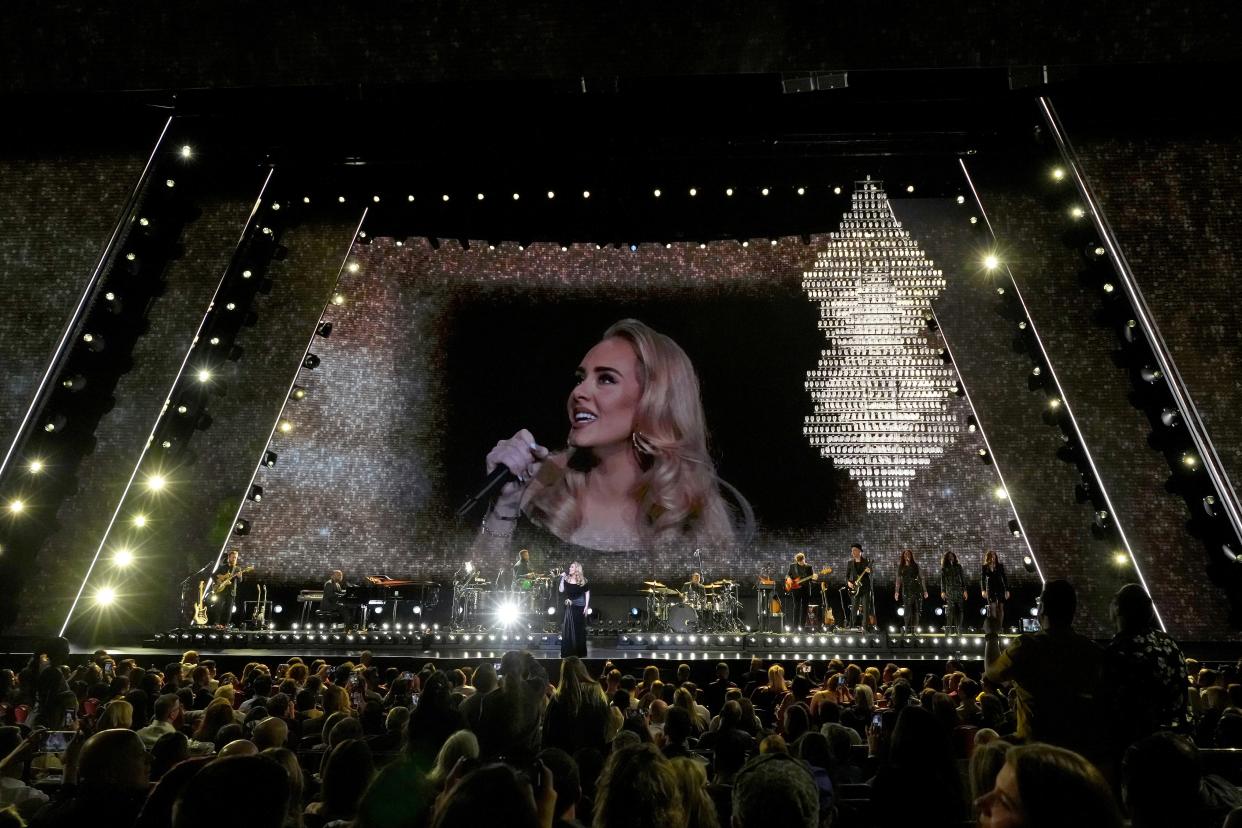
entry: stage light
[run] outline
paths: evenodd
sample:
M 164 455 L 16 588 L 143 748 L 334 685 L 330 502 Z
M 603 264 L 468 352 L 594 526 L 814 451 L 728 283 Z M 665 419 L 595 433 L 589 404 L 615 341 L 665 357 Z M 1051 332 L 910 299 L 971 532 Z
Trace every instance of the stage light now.
M 1202 504 L 1205 511 L 1208 516 L 1213 518 L 1218 517 L 1220 513 L 1217 498 L 1213 495 L 1207 495 L 1202 500 Z
M 960 205 L 965 203 L 965 195 L 958 195 L 956 198 L 956 203 Z
M 252 484 L 248 494 L 248 498 L 256 502 L 261 502 L 263 495 L 263 488 L 256 484 Z
M 1197 468 L 1199 462 L 1197 456 L 1191 452 L 1183 452 L 1181 459 L 1184 466 L 1189 469 Z
M 120 567 L 126 567 L 133 563 L 134 559 L 133 552 L 127 548 L 123 548 L 116 551 L 113 557 L 114 564 Z
M 744 248 L 748 248 L 749 246 L 749 241 L 747 240 L 743 240 L 740 245 Z
M 506 602 L 502 604 L 498 607 L 496 616 L 499 623 L 505 627 L 511 626 L 517 623 L 521 614 L 519 608 L 514 604 Z
M 983 260 L 983 264 L 986 270 L 991 271 L 996 270 L 1000 265 L 1000 259 L 994 254 L 987 254 Z
M 249 534 L 251 526 L 250 522 L 245 519 L 240 519 L 234 524 L 233 531 L 238 535 L 244 535 Z
M 30 461 L 27 467 L 29 472 L 32 474 L 40 474 L 44 469 L 44 462 L 38 459 L 35 459 Z
M 1176 408 L 1172 407 L 1167 407 L 1162 409 L 1160 415 L 1160 419 L 1163 425 L 1170 428 L 1180 425 L 1181 421 L 1180 411 Z
M 1097 510 L 1093 516 L 1093 524 L 1100 529 L 1104 529 L 1108 528 L 1109 518 L 1109 513 L 1105 510 Z
M 1069 210 L 1072 219 L 1079 220 L 1085 217 L 1086 213 L 1083 207 L 1076 205 Z
M 24 511 L 25 505 L 23 501 L 19 499 L 14 499 L 9 501 L 8 505 L 8 509 L 10 513 L 15 515 L 20 514 Z
M 303 400 L 306 396 L 307 392 L 305 388 L 296 384 L 290 392 L 290 398 L 297 401 Z
M 278 423 L 278 429 L 281 433 L 286 434 L 290 433 L 293 429 L 293 425 L 291 421 L 282 418 Z
M 697 189 L 693 187 L 692 187 L 688 189 L 689 196 L 693 197 L 697 196 Z
M 442 202 L 446 202 L 450 201 L 450 196 L 447 194 L 442 194 Z
M 1154 384 L 1163 380 L 1163 373 L 1158 367 L 1144 366 L 1139 371 L 1140 378 L 1145 382 L 1149 384 Z
M 235 302 L 229 301 L 231 302 L 226 303 L 225 307 L 227 311 L 232 311 L 236 310 L 237 306 Z
M 347 266 L 347 271 L 352 274 L 357 274 L 360 270 L 360 264 L 357 262 L 350 262 Z
M 796 191 L 797 195 L 801 196 L 805 195 L 806 191 L 804 187 L 798 187 Z
M 303 367 L 309 370 L 314 370 L 320 365 L 321 361 L 317 355 L 313 353 L 307 353 L 303 360 Z
M 185 159 L 192 157 L 193 151 L 191 145 L 183 145 L 180 149 L 180 156 Z
M 146 483 L 148 490 L 156 492 L 163 490 L 167 483 L 166 478 L 159 474 L 155 474 L 147 478 Z
M 279 604 L 275 604 L 273 607 L 273 611 L 275 614 L 279 614 L 283 613 L 283 605 Z
M 278 458 L 278 456 L 276 452 L 270 450 L 266 450 L 264 455 L 263 464 L 264 465 L 270 468 L 275 466 Z
M 345 298 L 343 294 L 339 293 L 334 293 L 332 297 L 331 301 L 333 305 L 340 306 L 345 303 Z
M 115 601 L 116 593 L 112 587 L 102 587 L 96 591 L 94 598 L 95 605 L 99 607 L 106 607 L 110 605 Z
M 485 194 L 480 192 L 476 194 L 476 197 L 477 201 L 481 201 L 485 200 Z
M 968 415 L 966 421 L 967 430 L 969 433 L 973 433 L 977 431 L 977 421 L 973 415 Z
M 1051 410 L 1055 411 L 1059 410 L 1061 403 L 1060 399 L 1055 397 L 1050 399 L 1048 405 Z
M 133 525 L 138 528 L 145 528 L 148 518 L 142 513 L 137 513 L 132 519 Z
M 222 342 L 219 336 L 214 336 L 209 339 L 209 344 L 212 346 L 217 346 Z
M 841 194 L 842 190 L 840 186 L 834 186 L 833 191 L 833 193 L 837 195 Z
M 770 192 L 769 188 L 765 187 L 761 189 L 761 193 L 764 197 L 768 196 Z
M 548 190 L 546 196 L 547 194 L 547 198 L 551 200 L 555 198 L 555 192 L 552 190 Z
M 937 616 L 943 616 L 944 612 L 944 608 L 938 606 L 934 608 L 934 614 Z
M 331 335 L 333 328 L 333 323 L 329 321 L 322 321 L 317 324 L 316 333 L 319 337 L 327 338 Z
M 636 252 L 638 248 L 638 244 L 630 243 L 629 248 L 630 252 Z
M 520 199 L 520 194 L 516 192 L 515 191 L 512 195 L 512 200 L 517 201 Z
M 1028 554 L 1023 556 L 1022 562 L 1024 567 L 1027 572 L 1035 572 L 1036 570 L 1035 563 L 1031 555 Z
M 1124 566 L 1129 562 L 1129 556 L 1123 551 L 1119 551 L 1114 554 L 1113 559 L 1114 564 L 1119 567 Z
M 727 197 L 732 197 L 734 193 L 733 187 L 732 189 L 731 187 L 726 189 L 725 193 Z
M 988 452 L 986 448 L 978 448 L 978 454 L 981 458 L 985 458 L 988 456 Z
M 1032 368 L 1032 376 L 1038 377 L 1042 375 L 1042 366 L 1037 365 Z
M 1103 291 L 1110 294 L 1115 291 L 1115 286 L 1110 282 L 1105 282 L 1102 286 Z
M 897 610 L 897 615 L 900 617 L 904 617 L 905 613 L 905 611 L 904 607 L 898 607 Z
M 658 188 L 657 188 L 653 190 L 653 196 L 656 198 L 660 198 L 662 195 L 662 191 Z
M 1004 500 L 1008 497 L 1006 489 L 1003 487 L 997 487 L 994 492 L 996 498 L 1000 500 Z
M 169 188 L 174 188 L 176 184 L 175 180 L 170 178 L 165 180 L 165 186 Z
M 913 193 L 915 189 L 914 184 L 913 186 L 912 184 L 907 186 L 906 191 L 909 193 Z
M 1065 175 L 1065 171 L 1062 167 L 1054 167 L 1051 171 L 1051 176 L 1054 181 L 1060 181 L 1064 179 Z

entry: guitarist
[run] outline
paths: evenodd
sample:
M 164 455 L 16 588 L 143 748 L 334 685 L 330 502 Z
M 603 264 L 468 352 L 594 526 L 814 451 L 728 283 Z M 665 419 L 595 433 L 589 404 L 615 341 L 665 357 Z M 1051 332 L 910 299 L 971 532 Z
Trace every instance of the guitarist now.
M 852 595 L 850 618 L 850 624 L 864 629 L 875 624 L 874 611 L 874 598 L 872 586 L 872 570 L 869 560 L 864 557 L 861 545 L 856 544 L 850 547 L 851 560 L 848 562 L 845 574 L 847 587 Z
M 800 630 L 806 622 L 807 607 L 809 603 L 812 582 L 818 578 L 811 566 L 807 564 L 805 554 L 800 552 L 795 555 L 794 561 L 788 568 L 785 584 L 789 597 L 790 612 L 786 617 L 786 630 Z
M 243 568 L 239 562 L 239 551 L 231 548 L 225 561 L 219 565 L 213 574 L 212 595 L 210 599 L 214 602 L 212 608 L 213 621 L 216 626 L 229 628 L 235 604 L 237 603 L 238 586 L 244 578 Z

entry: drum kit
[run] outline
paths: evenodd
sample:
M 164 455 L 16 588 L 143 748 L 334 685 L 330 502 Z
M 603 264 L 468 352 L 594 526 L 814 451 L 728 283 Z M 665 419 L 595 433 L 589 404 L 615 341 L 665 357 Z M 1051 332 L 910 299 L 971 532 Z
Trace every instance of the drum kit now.
M 738 584 L 727 578 L 683 592 L 669 587 L 658 581 L 645 581 L 640 593 L 646 596 L 647 609 L 646 630 L 680 633 L 734 632 L 743 628 L 741 620 L 741 603 L 738 597 Z

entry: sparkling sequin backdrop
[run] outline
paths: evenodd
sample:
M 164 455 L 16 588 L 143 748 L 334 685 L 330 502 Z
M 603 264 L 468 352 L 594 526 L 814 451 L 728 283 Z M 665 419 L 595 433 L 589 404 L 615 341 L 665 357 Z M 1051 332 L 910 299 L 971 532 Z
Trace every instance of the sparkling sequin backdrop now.
M 713 455 L 720 475 L 744 494 L 758 517 L 754 541 L 730 550 L 713 550 L 701 561 L 710 578 L 731 577 L 750 585 L 760 573 L 783 572 L 795 551 L 806 550 L 812 563 L 843 568 L 850 543 L 861 542 L 875 559 L 881 582 L 891 581 L 899 549 L 910 545 L 926 565 L 937 566 L 942 550 L 954 548 L 968 566 L 977 566 L 984 548 L 994 548 L 1021 579 L 1023 545 L 1006 530 L 1010 511 L 995 495 L 999 481 L 993 468 L 977 462 L 981 439 L 964 428 L 969 407 L 954 393 L 943 363 L 927 367 L 936 387 L 934 404 L 918 403 L 919 416 L 939 429 L 932 443 L 942 454 L 919 449 L 920 464 L 903 460 L 899 504 L 871 509 L 859 485 L 807 440 L 808 372 L 824 354 L 819 301 L 809 301 L 802 282 L 833 245 L 829 235 L 815 235 L 807 246 L 796 239 L 739 243 L 644 245 L 637 249 L 537 244 L 528 247 L 444 244 L 377 238 L 353 251 L 359 269 L 343 280 L 343 304 L 331 307 L 332 336 L 314 343 L 321 364 L 298 378 L 308 394 L 291 412 L 292 431 L 275 439 L 281 462 L 265 474 L 263 503 L 248 506 L 251 534 L 237 539 L 244 555 L 277 582 L 315 584 L 338 564 L 350 573 L 446 579 L 459 564 L 478 527 L 477 516 L 460 523 L 452 512 L 483 476 L 483 457 L 496 441 L 526 427 L 552 448 L 564 447 L 568 427 L 564 404 L 578 360 L 618 318 L 635 317 L 672 336 L 688 353 L 700 375 Z M 689 551 L 658 556 L 599 552 L 583 560 L 597 586 L 625 591 L 652 577 L 679 582 L 697 562 Z M 883 445 L 907 445 L 914 428 L 907 420 L 885 433 Z M 927 304 L 900 286 L 894 299 L 912 311 Z M 926 360 L 931 341 L 921 336 L 909 359 Z M 479 561 L 489 575 L 508 562 Z

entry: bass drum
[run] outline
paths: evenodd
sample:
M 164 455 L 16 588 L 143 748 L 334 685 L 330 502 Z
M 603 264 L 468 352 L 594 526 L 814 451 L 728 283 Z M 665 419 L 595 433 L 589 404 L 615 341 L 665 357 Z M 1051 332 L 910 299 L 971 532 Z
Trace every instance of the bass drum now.
M 691 633 L 697 630 L 699 615 L 695 608 L 684 604 L 670 608 L 668 615 L 668 623 L 674 633 Z

